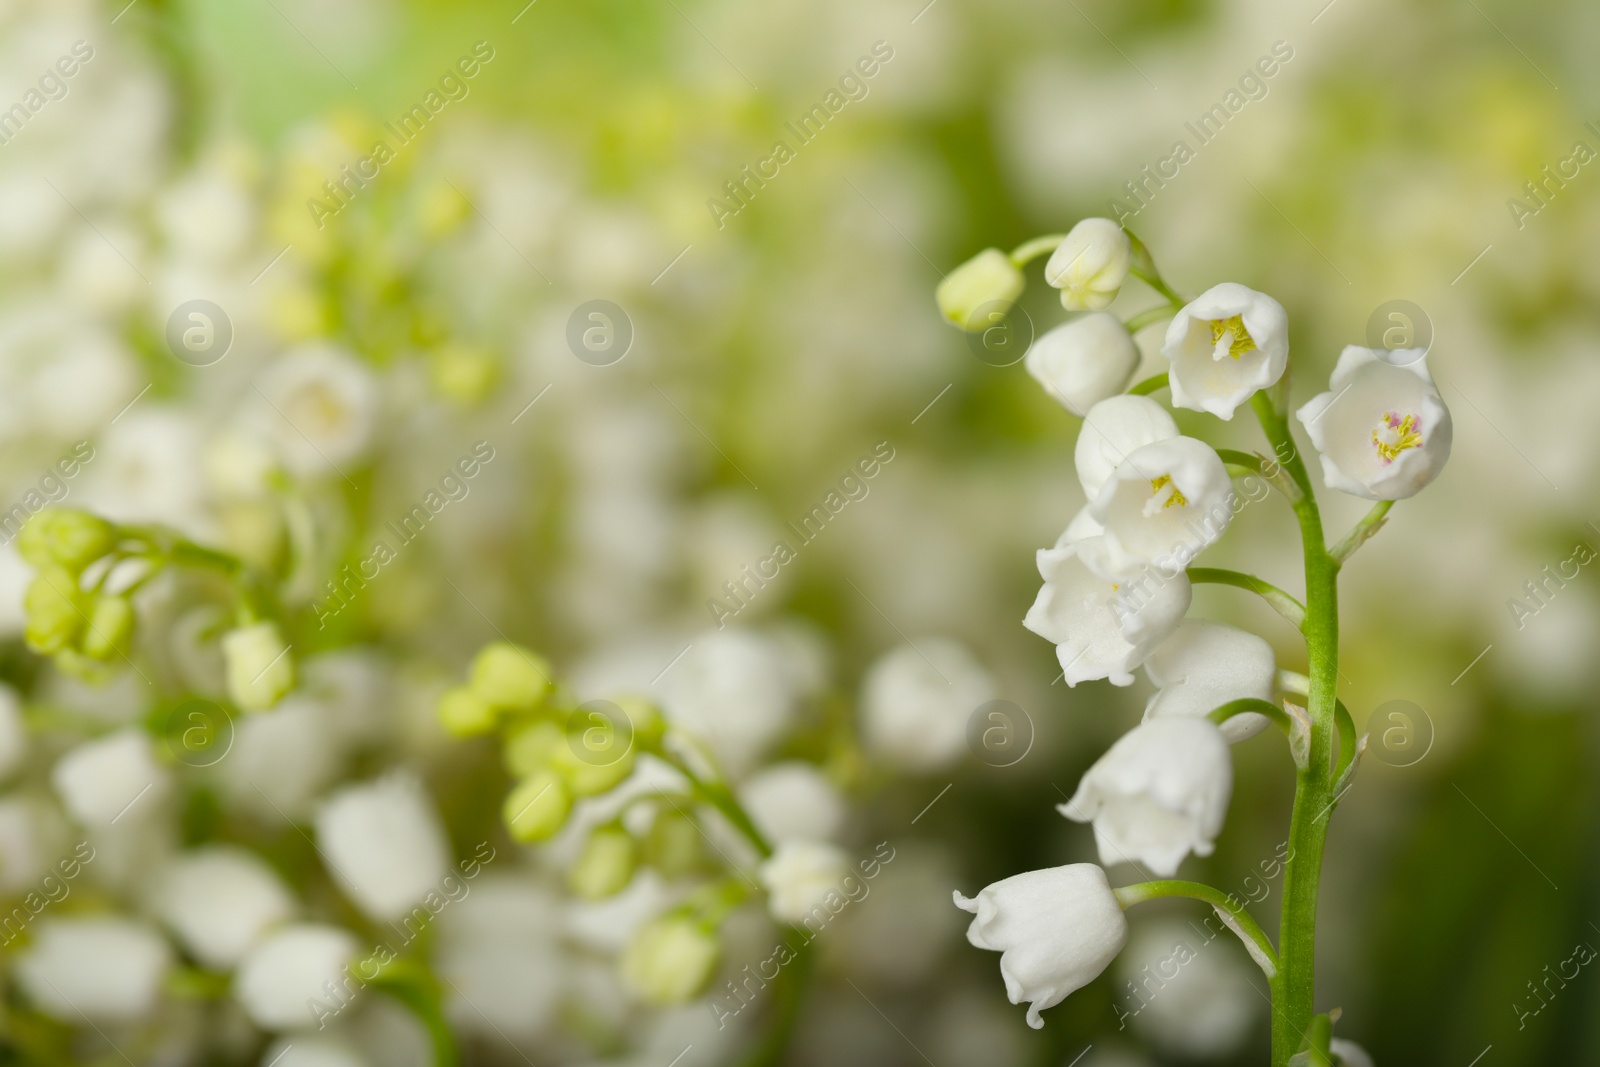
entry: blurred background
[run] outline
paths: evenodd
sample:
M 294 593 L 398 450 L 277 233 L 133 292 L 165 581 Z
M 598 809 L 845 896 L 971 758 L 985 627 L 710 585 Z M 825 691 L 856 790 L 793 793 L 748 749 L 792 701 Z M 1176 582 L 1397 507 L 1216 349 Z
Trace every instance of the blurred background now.
M 1141 909 L 1124 959 L 1030 1031 L 950 900 L 1012 873 L 1093 857 L 1091 832 L 1053 812 L 1108 743 L 1139 718 L 1149 687 L 1063 686 L 1051 647 L 1019 625 L 1039 583 L 1033 560 L 1084 503 L 1070 460 L 1077 423 L 1026 375 L 942 324 L 931 294 L 943 273 L 987 245 L 1007 247 L 1094 214 L 1123 217 L 1185 294 L 1231 279 L 1270 292 L 1289 309 L 1298 403 L 1319 390 L 1344 344 L 1423 343 L 1455 420 L 1454 456 L 1434 490 L 1406 503 L 1343 573 L 1342 695 L 1373 744 L 1332 829 L 1319 931 L 1319 1000 L 1380 1064 L 1523 1065 L 1600 1061 L 1600 978 L 1561 965 L 1600 944 L 1596 548 L 1600 548 L 1599 173 L 1600 9 L 1577 2 L 1033 0 L 508 0 L 6 1 L 0 8 L 0 485 L 7 514 L 62 500 L 129 522 L 163 522 L 266 567 L 280 566 L 304 683 L 295 707 L 239 723 L 230 756 L 203 768 L 159 752 L 171 779 L 140 817 L 86 833 L 97 851 L 52 917 L 120 915 L 165 943 L 159 874 L 181 849 L 231 842 L 267 860 L 304 915 L 370 933 L 333 884 L 303 826 L 339 785 L 399 769 L 423 782 L 458 857 L 491 839 L 503 856 L 428 947 L 467 1063 L 711 1065 L 758 1055 L 768 1004 L 723 1031 L 703 1001 L 660 1012 L 629 1004 L 609 962 L 646 903 L 580 905 L 562 895 L 560 850 L 513 848 L 496 822 L 507 780 L 492 746 L 444 736 L 433 703 L 481 644 L 506 636 L 547 654 L 578 691 L 699 684 L 729 703 L 782 703 L 795 724 L 761 756 L 815 763 L 840 799 L 837 839 L 856 857 L 888 841 L 896 858 L 818 947 L 818 966 L 781 1063 L 1086 1066 L 1263 1062 L 1268 1032 L 1265 984 L 1230 940 L 1154 997 L 1134 996 L 1143 968 L 1204 937 L 1193 908 Z M 138 663 L 90 685 L 22 647 L 24 566 L 7 527 L 0 558 L 0 665 L 27 729 L 0 744 L 0 893 L 11 910 L 85 834 L 51 784 L 61 753 L 217 687 L 204 591 L 176 581 L 146 590 Z M 5 947 L 0 1062 L 424 1064 L 427 1047 L 410 1015 L 376 997 L 298 1045 L 253 1028 L 176 942 L 160 949 L 160 988 L 102 1019 L 39 1000 L 14 965 L 38 936 Z M 853 724 L 911 652 L 958 673 L 963 701 L 1008 700 L 1013 747 L 929 760 L 874 753 Z M 1226 833 L 1186 874 L 1251 897 L 1271 931 L 1292 780 L 1277 746 L 1244 744 Z M 1298 542 L 1287 508 L 1249 508 L 1211 557 L 1298 590 Z M 356 596 L 340 597 L 336 581 L 473 450 L 494 457 Z M 1195 608 L 1262 633 L 1292 670 L 1305 663 L 1282 620 L 1224 588 L 1202 588 Z M 869 455 L 880 469 L 813 539 L 795 525 Z M 757 917 L 728 934 L 724 980 L 772 943 Z M 1184 417 L 1214 443 L 1256 448 L 1252 425 Z M 1035 284 L 1020 314 L 1041 331 L 1064 318 L 1051 291 Z M 800 547 L 770 582 L 743 579 L 782 540 Z M 1366 509 L 1330 493 L 1324 512 L 1338 531 Z M 1230 119 L 1203 138 L 1194 127 L 1218 103 Z M 213 334 L 184 344 L 196 308 Z M 1116 310 L 1150 302 L 1131 285 Z

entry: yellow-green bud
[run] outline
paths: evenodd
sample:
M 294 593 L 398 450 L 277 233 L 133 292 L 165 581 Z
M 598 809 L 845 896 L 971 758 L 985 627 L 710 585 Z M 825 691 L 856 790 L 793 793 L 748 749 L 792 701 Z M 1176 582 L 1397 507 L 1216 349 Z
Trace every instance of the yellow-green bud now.
M 25 560 L 38 569 L 55 563 L 76 574 L 109 552 L 114 545 L 116 537 L 114 527 L 104 519 L 77 508 L 49 508 L 36 515 L 24 525 L 18 536 L 18 550 Z
M 630 776 L 635 766 L 635 753 L 632 747 L 594 754 L 585 746 L 584 731 L 572 729 L 564 733 L 561 743 L 550 752 L 548 758 L 551 767 L 560 774 L 574 795 L 581 797 L 593 796 L 608 792 Z
M 613 826 L 599 828 L 591 834 L 574 866 L 568 871 L 568 885 L 574 894 L 584 900 L 599 900 L 615 895 L 627 886 L 633 875 L 637 859 L 637 848 L 633 838 L 622 828 Z
M 613 701 L 627 716 L 633 735 L 633 748 L 637 751 L 650 751 L 658 747 L 665 731 L 665 720 L 655 703 L 647 698 L 635 696 L 622 696 Z
M 482 649 L 472 663 L 469 676 L 469 687 L 485 701 L 498 709 L 528 712 L 537 710 L 550 690 L 550 668 L 544 660 L 526 649 L 508 642 L 497 642 Z
M 25 633 L 26 642 L 32 650 L 43 655 L 50 655 L 74 646 L 87 620 L 84 608 L 86 597 L 79 587 L 76 575 L 59 565 L 49 564 L 41 568 L 28 587 L 23 601 L 27 618 Z
M 572 800 L 571 794 L 563 780 L 549 770 L 537 772 L 521 781 L 508 795 L 503 805 L 502 815 L 512 837 L 523 844 L 547 840 L 560 831 L 570 812 Z
M 255 711 L 271 708 L 295 686 L 295 665 L 277 625 L 268 620 L 228 631 L 221 640 L 229 696 L 240 709 Z
M 676 810 L 663 806 L 658 812 L 642 844 L 641 859 L 667 879 L 674 879 L 690 874 L 699 867 L 702 857 L 700 831 L 687 816 Z
M 940 311 L 949 322 L 969 332 L 981 332 L 1007 313 L 1025 288 L 1025 277 L 1004 252 L 989 247 L 950 272 L 936 288 L 936 298 Z
M 686 1002 L 702 990 L 709 980 L 721 951 L 717 937 L 689 918 L 666 916 L 652 921 L 637 934 L 626 950 L 621 962 L 621 973 L 626 984 L 645 1002 L 656 1005 L 668 1005 Z
M 507 738 L 503 755 L 506 768 L 519 777 L 526 777 L 549 768 L 552 754 L 559 748 L 566 746 L 566 736 L 559 726 L 547 720 L 541 720 L 518 728 Z
M 101 596 L 95 600 L 82 641 L 82 652 L 91 658 L 104 661 L 119 655 L 126 657 L 135 621 L 135 613 L 130 601 L 123 597 Z
M 490 733 L 496 725 L 495 709 L 468 687 L 462 686 L 449 689 L 441 696 L 438 707 L 440 721 L 446 731 L 457 737 L 469 737 Z

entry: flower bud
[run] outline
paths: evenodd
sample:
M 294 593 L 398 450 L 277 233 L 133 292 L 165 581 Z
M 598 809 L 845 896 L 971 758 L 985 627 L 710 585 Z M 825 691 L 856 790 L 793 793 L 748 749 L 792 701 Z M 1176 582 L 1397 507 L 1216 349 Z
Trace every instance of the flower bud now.
M 641 860 L 669 880 L 684 876 L 694 871 L 700 864 L 702 856 L 701 843 L 703 839 L 699 830 L 687 815 L 675 809 L 664 806 L 658 810 L 641 847 Z
M 40 655 L 51 655 L 62 651 L 75 644 L 85 624 L 84 602 L 86 598 L 80 589 L 75 574 L 58 565 L 50 564 L 42 567 L 25 592 L 24 605 L 27 618 L 25 635 L 28 646 Z
M 1043 334 L 1028 352 L 1025 362 L 1026 369 L 1050 395 L 1075 415 L 1085 416 L 1094 405 L 1121 392 L 1137 368 L 1140 357 L 1138 349 L 1124 325 L 1111 313 L 1095 312 L 1070 321 Z
M 1025 280 L 1022 273 L 1003 252 L 989 247 L 953 270 L 941 281 L 936 290 L 936 300 L 943 316 L 954 325 L 969 332 L 978 332 L 991 325 L 995 314 L 1004 315 L 1024 290 Z
M 238 707 L 251 711 L 265 710 L 273 706 L 294 687 L 296 679 L 294 662 L 276 624 L 268 620 L 229 630 L 221 640 L 229 696 Z
M 439 719 L 445 730 L 453 736 L 465 738 L 489 733 L 494 729 L 496 718 L 494 708 L 471 688 L 459 685 L 448 690 L 441 696 L 438 706 Z
M 637 858 L 637 848 L 633 838 L 625 829 L 613 826 L 599 828 L 591 834 L 574 866 L 568 872 L 568 885 L 575 895 L 584 900 L 600 900 L 614 895 L 626 887 L 633 875 Z
M 503 753 L 504 762 L 508 770 L 519 777 L 529 777 L 542 770 L 548 769 L 554 752 L 566 744 L 565 734 L 558 725 L 547 720 L 541 720 L 518 728 L 508 736 Z
M 496 642 L 483 648 L 474 659 L 470 671 L 469 686 L 480 698 L 499 710 L 531 712 L 538 709 L 551 687 L 549 666 L 544 660 L 526 649 L 508 642 Z
M 631 776 L 635 765 L 635 753 L 631 747 L 618 751 L 591 752 L 584 742 L 585 731 L 573 727 L 564 734 L 563 742 L 552 750 L 549 757 L 550 767 L 560 774 L 574 795 L 580 797 L 595 796 L 609 791 Z M 613 734 L 613 741 L 618 743 L 622 740 Z
M 24 525 L 18 537 L 18 550 L 25 560 L 37 568 L 57 564 L 76 574 L 111 550 L 115 542 L 115 530 L 111 524 L 95 515 L 77 508 L 51 508 L 41 512 Z
M 665 732 L 666 722 L 657 705 L 648 698 L 636 696 L 621 696 L 612 701 L 625 714 L 632 731 L 634 751 L 651 751 L 658 746 Z
M 524 779 L 508 794 L 502 808 L 503 818 L 512 837 L 522 843 L 536 843 L 553 837 L 564 825 L 571 809 L 572 795 L 563 780 L 551 771 L 541 770 Z
M 1132 260 L 1132 245 L 1127 233 L 1113 220 L 1104 218 L 1087 218 L 1076 224 L 1048 260 L 1044 272 L 1047 283 L 1061 290 L 1061 303 L 1068 310 L 1100 310 L 1110 305 L 1117 295 L 1129 272 Z
M 131 603 L 125 597 L 103 596 L 96 599 L 89 617 L 88 627 L 83 637 L 82 652 L 91 658 L 104 661 L 119 655 L 126 656 L 135 621 L 135 614 Z
M 652 921 L 637 934 L 623 955 L 620 968 L 624 981 L 645 1003 L 665 1005 L 685 1002 L 697 994 L 707 983 L 720 953 L 720 946 L 716 936 L 689 918 L 665 916 Z

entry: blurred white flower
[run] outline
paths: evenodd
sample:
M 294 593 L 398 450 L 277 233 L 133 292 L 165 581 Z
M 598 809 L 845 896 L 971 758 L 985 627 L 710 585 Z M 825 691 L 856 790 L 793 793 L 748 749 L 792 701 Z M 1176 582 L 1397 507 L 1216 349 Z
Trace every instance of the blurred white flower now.
M 1087 680 L 1107 679 L 1118 686 L 1132 685 L 1132 673 L 1179 624 L 1190 606 L 1192 591 L 1188 577 L 1181 569 L 1168 578 L 1152 567 L 1114 581 L 1087 563 L 1101 553 L 1103 538 L 1091 537 L 1060 548 L 1039 550 L 1036 563 L 1044 583 L 1023 621 L 1025 627 L 1055 644 L 1065 680 L 1070 687 Z
M 93 1020 L 129 1023 L 152 1012 L 161 993 L 161 982 L 172 961 L 170 947 L 160 934 L 145 924 L 117 917 L 42 918 L 34 929 L 32 943 L 17 957 L 14 967 L 18 982 L 38 1008 L 61 1021 L 75 1023 L 85 1017 Z
M 1080 430 L 1075 447 L 1074 460 L 1079 479 L 1088 500 L 1092 503 L 1118 467 L 1131 453 L 1144 446 L 1178 436 L 1178 429 L 1172 416 L 1162 405 L 1146 396 L 1120 395 L 1103 400 L 1090 409 Z
M 1211 413 L 1223 419 L 1231 419 L 1235 409 L 1257 391 L 1277 383 L 1287 366 L 1288 350 L 1287 316 L 1282 306 L 1271 297 L 1236 283 L 1223 283 L 1213 287 L 1180 310 L 1168 326 L 1163 351 L 1170 363 L 1169 379 L 1173 406 Z
M 53 802 L 36 795 L 13 793 L 0 798 L 0 890 L 10 893 L 32 888 L 62 855 L 66 846 L 66 822 Z
M 355 981 L 345 971 L 357 956 L 360 947 L 354 937 L 340 926 L 307 923 L 283 927 L 270 934 L 244 958 L 234 977 L 232 992 L 251 1020 L 266 1031 L 316 1027 L 320 1019 L 313 1001 L 336 1009 L 339 1001 L 324 987 L 329 984 L 343 997 L 348 996 L 346 983 Z
M 97 828 L 109 826 L 126 813 L 136 823 L 152 813 L 166 794 L 169 784 L 169 771 L 156 761 L 149 736 L 139 728 L 125 728 L 101 738 L 81 743 L 62 756 L 52 770 L 51 781 L 68 812 L 83 825 Z
M 912 771 L 924 772 L 946 766 L 962 757 L 966 745 L 968 724 L 975 710 L 1000 694 L 997 681 L 962 644 L 951 639 L 932 637 L 899 646 L 877 659 L 863 680 L 861 698 L 862 727 L 867 748 L 890 763 Z
M 297 1035 L 290 1039 L 281 1039 L 267 1047 L 259 1063 L 260 1067 L 368 1067 L 369 1061 L 361 1055 L 346 1041 L 329 1038 L 310 1038 Z
M 1229 747 L 1219 728 L 1205 719 L 1159 718 L 1142 723 L 1123 736 L 1086 772 L 1072 799 L 1056 808 L 1066 817 L 1079 822 L 1092 822 L 1102 864 L 1141 863 L 1162 877 L 1171 877 L 1187 854 L 1209 855 L 1224 820 L 1232 789 L 1232 768 Z
M 693 641 L 677 663 L 667 668 L 657 687 L 666 717 L 710 747 L 730 777 L 741 778 L 788 729 L 798 709 L 791 673 L 785 670 L 778 648 L 762 636 L 746 630 L 731 628 L 702 634 Z
M 811 915 L 814 909 L 823 907 L 825 898 L 831 893 L 843 898 L 840 883 L 850 871 L 849 857 L 838 846 L 825 842 L 791 839 L 778 843 L 772 856 L 763 862 L 758 870 L 758 879 L 769 894 L 768 908 L 772 916 L 781 922 L 798 923 Z
M 174 408 L 141 406 L 149 403 L 148 398 L 132 408 L 110 427 L 96 449 L 96 459 L 87 473 L 90 480 L 83 491 L 86 504 L 111 520 L 134 523 L 152 522 L 175 527 L 192 536 L 206 537 L 208 516 L 204 503 L 201 438 L 192 417 Z
M 1101 868 L 1091 864 L 1074 864 L 1015 875 L 987 886 L 970 900 L 957 891 L 953 895 L 956 906 L 976 915 L 967 932 L 968 941 L 976 947 L 1002 952 L 1000 965 L 1009 1000 L 1016 1005 L 1028 1000 L 1027 1023 L 1036 1030 L 1044 1025 L 1040 1012 L 1061 1002 L 1066 996 L 1094 980 L 1121 950 L 1128 938 L 1128 924 Z
M 1131 335 L 1117 317 L 1107 312 L 1093 312 L 1053 328 L 1038 338 L 1028 352 L 1025 362 L 1026 369 L 1052 396 L 1072 413 L 1082 417 L 1096 404 L 1120 393 L 1138 367 L 1140 355 Z
M 1086 218 L 1077 223 L 1047 261 L 1044 272 L 1047 282 L 1061 291 L 1061 303 L 1068 310 L 1100 310 L 1112 303 L 1128 275 L 1132 260 L 1131 243 L 1127 234 L 1114 220 L 1103 218 Z
M 1144 716 L 1146 720 L 1162 717 L 1203 717 L 1224 704 L 1238 699 L 1255 698 L 1272 702 L 1277 664 L 1271 647 L 1259 636 L 1223 623 L 1187 618 L 1144 662 L 1146 673 L 1159 690 L 1149 699 Z M 1265 716 L 1252 712 L 1232 716 L 1220 726 L 1223 734 L 1231 744 L 1256 735 L 1270 723 Z
M 1186 1060 L 1218 1060 L 1236 1051 L 1248 1036 L 1264 1003 L 1253 980 L 1254 968 L 1240 949 L 1230 931 L 1213 917 L 1201 925 L 1168 915 L 1135 922 L 1129 943 L 1113 969 L 1119 991 L 1115 993 L 1118 1021 L 1131 1019 L 1132 1029 L 1161 1053 Z
M 441 949 L 434 965 L 439 975 L 448 980 L 446 1008 L 454 1028 L 489 1040 L 496 1037 L 537 1038 L 555 1020 L 565 984 L 566 961 L 555 944 L 530 945 L 502 939 L 482 939 Z
M 234 846 L 214 845 L 184 853 L 157 877 L 151 896 L 153 910 L 176 936 L 181 945 L 206 967 L 222 971 L 231 970 L 271 927 L 291 918 L 296 906 L 287 886 L 265 862 L 248 850 Z
M 769 765 L 754 773 L 738 788 L 738 798 L 758 829 L 773 844 L 791 839 L 832 840 L 842 827 L 847 813 L 845 802 L 838 790 L 816 764 L 802 761 L 785 761 Z
M 392 921 L 406 914 L 431 891 L 436 890 L 450 863 L 449 843 L 435 806 L 418 778 L 406 772 L 395 772 L 377 780 L 345 787 L 325 801 L 315 817 L 317 843 L 338 883 L 369 918 Z
M 257 427 L 275 445 L 286 466 L 301 476 L 340 477 L 338 468 L 361 453 L 373 435 L 378 413 L 378 385 L 370 369 L 343 349 L 326 343 L 310 343 L 293 349 L 264 372 L 256 385 L 267 407 L 257 411 Z
M 0 781 L 5 778 L 22 763 L 28 747 L 27 728 L 23 718 L 21 700 L 16 691 L 7 685 L 0 683 Z
M 272 822 L 295 820 L 306 815 L 312 798 L 336 777 L 341 763 L 341 750 L 331 732 L 321 703 L 292 695 L 270 711 L 248 715 L 233 723 L 236 732 L 233 750 L 214 770 L 220 786 L 232 802 Z
M 1091 506 L 1092 515 L 1104 525 L 1111 569 L 1119 573 L 1144 563 L 1159 562 L 1171 568 L 1184 568 L 1198 553 L 1218 540 L 1234 518 L 1234 493 L 1227 469 L 1214 448 L 1194 438 L 1181 436 L 1143 446 L 1131 452 L 1101 489 Z
M 1330 1050 L 1338 1060 L 1340 1067 L 1374 1067 L 1374 1061 L 1364 1048 L 1352 1041 L 1339 1038 L 1333 1038 L 1330 1045 Z
M 222 166 L 212 163 L 203 165 L 182 176 L 165 189 L 156 205 L 156 215 L 167 239 L 176 255 L 198 259 L 209 264 L 227 264 L 247 248 L 255 223 L 256 208 L 249 192 Z
M 1382 350 L 1351 346 L 1344 349 L 1331 376 L 1330 390 L 1315 397 L 1296 412 L 1321 457 L 1324 479 L 1328 486 L 1359 497 L 1376 500 L 1400 500 L 1416 494 L 1438 475 L 1450 455 L 1453 433 L 1451 417 L 1430 375 L 1424 350 Z
M 107 423 L 139 394 L 147 380 L 139 377 L 135 356 L 124 341 L 105 327 L 83 322 L 70 323 L 47 343 L 44 359 L 32 374 L 25 397 L 26 415 L 34 433 L 46 438 L 71 439 L 106 433 L 105 441 L 139 439 L 138 431 L 105 430 Z
M 136 265 L 148 263 L 144 243 L 138 233 L 130 227 L 113 223 L 101 223 L 98 230 L 85 225 L 67 237 L 60 268 L 62 286 L 102 315 L 109 315 L 126 311 L 147 287 Z

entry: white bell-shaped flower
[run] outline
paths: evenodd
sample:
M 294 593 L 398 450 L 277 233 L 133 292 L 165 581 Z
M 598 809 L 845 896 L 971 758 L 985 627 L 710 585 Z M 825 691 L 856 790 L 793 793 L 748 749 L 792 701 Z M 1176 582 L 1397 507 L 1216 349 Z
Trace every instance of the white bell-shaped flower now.
M 1256 392 L 1277 383 L 1286 369 L 1289 349 L 1286 311 L 1275 299 L 1237 283 L 1223 283 L 1213 287 L 1180 310 L 1169 325 L 1162 350 L 1170 362 L 1169 377 L 1173 406 L 1212 414 L 1230 420 L 1236 407 Z
M 850 872 L 850 858 L 836 845 L 817 841 L 790 840 L 779 843 L 772 856 L 758 867 L 758 879 L 769 894 L 769 913 L 780 922 L 800 923 L 820 909 L 829 917 L 834 909 L 828 908 L 830 893 L 841 902 L 847 899 L 841 884 Z
M 234 978 L 233 993 L 253 1023 L 267 1031 L 317 1027 L 320 1022 L 318 1004 L 335 1008 L 361 984 L 347 969 L 355 961 L 361 948 L 352 934 L 337 926 L 307 923 L 287 926 L 269 935 L 245 957 Z
M 127 1023 L 148 1017 L 158 1003 L 162 980 L 173 961 L 170 947 L 157 931 L 142 923 L 108 916 L 77 918 L 46 918 L 32 932 L 33 942 L 18 956 L 14 968 L 17 981 L 35 1005 L 58 1020 L 76 1024 L 86 1019 Z
M 155 912 L 196 959 L 219 972 L 232 969 L 271 927 L 289 919 L 295 910 L 294 899 L 280 877 L 251 851 L 217 844 L 182 855 L 157 878 L 151 896 Z
M 1190 582 L 1181 570 L 1169 576 L 1151 567 L 1117 580 L 1090 566 L 1104 551 L 1103 538 L 1089 538 L 1063 547 L 1038 551 L 1037 562 L 1044 584 L 1024 620 L 1025 627 L 1055 644 L 1064 679 L 1071 686 L 1086 680 L 1107 679 L 1119 686 L 1133 683 L 1132 673 L 1177 626 L 1188 610 L 1192 593 Z
M 396 772 L 371 782 L 344 787 L 327 800 L 316 814 L 315 824 L 318 846 L 336 880 L 368 917 L 381 921 L 398 920 L 431 893 L 438 895 L 440 881 L 450 868 L 449 842 L 437 811 L 421 782 L 410 774 Z
M 1104 533 L 1104 526 L 1093 515 L 1089 507 L 1085 506 L 1078 511 L 1057 539 L 1053 547 L 1058 549 L 1092 537 L 1097 537 Z
M 1232 789 L 1232 770 L 1229 747 L 1219 728 L 1208 720 L 1177 717 L 1146 720 L 1121 738 L 1086 772 L 1073 797 L 1057 809 L 1070 820 L 1093 823 L 1102 863 L 1139 862 L 1161 877 L 1171 877 L 1187 854 L 1209 855 L 1223 823 Z
M 1414 350 L 1385 351 L 1348 345 L 1342 352 L 1330 380 L 1330 391 L 1317 395 L 1296 413 L 1320 455 L 1326 485 L 1356 496 L 1376 500 L 1400 500 L 1416 494 L 1438 475 L 1450 455 L 1452 440 L 1452 420 L 1427 368 L 1425 352 Z
M 1126 279 L 1132 262 L 1131 242 L 1126 232 L 1114 220 L 1096 217 L 1083 219 L 1074 226 L 1048 260 L 1044 271 L 1047 282 L 1061 291 L 1061 302 L 1067 310 L 1101 310 L 1112 303 Z
M 1115 315 L 1104 312 L 1093 312 L 1056 327 L 1038 337 L 1027 353 L 1024 366 L 1049 394 L 1075 415 L 1085 416 L 1096 403 L 1121 393 L 1138 366 L 1140 354 L 1129 332 Z
M 999 684 L 966 647 L 952 639 L 932 637 L 899 646 L 877 659 L 863 680 L 861 698 L 864 740 L 873 754 L 903 769 L 919 772 L 930 771 L 959 760 L 966 752 L 968 722 L 976 709 L 999 695 Z
M 1277 667 L 1271 646 L 1259 636 L 1220 622 L 1187 618 L 1144 662 L 1145 671 L 1159 691 L 1150 698 L 1145 711 L 1145 720 L 1167 717 L 1203 718 L 1225 703 L 1248 697 L 1272 701 Z M 1267 717 L 1251 712 L 1232 716 L 1220 725 L 1224 736 L 1231 744 L 1255 735 L 1268 725 Z
M 1097 978 L 1118 954 L 1128 939 L 1128 924 L 1101 868 L 1092 864 L 1080 863 L 1018 874 L 987 886 L 970 900 L 957 891 L 953 895 L 956 906 L 975 915 L 966 936 L 975 947 L 1001 952 L 1000 968 L 1011 1004 L 1029 1003 L 1027 1022 L 1036 1030 L 1044 1024 L 1039 1012 L 1060 1003 L 1066 996 Z
M 1142 563 L 1159 563 L 1168 570 L 1185 568 L 1203 549 L 1219 540 L 1234 515 L 1235 496 L 1226 467 L 1214 448 L 1197 439 L 1179 436 L 1136 449 L 1120 464 L 1092 502 L 1092 515 L 1105 526 L 1105 538 L 1112 547 L 1110 569 L 1119 574 Z
M 155 758 L 149 736 L 142 730 L 130 727 L 97 739 L 81 743 L 65 754 L 52 769 L 51 781 L 68 812 L 84 826 L 103 828 L 126 818 L 128 823 L 142 821 L 166 794 L 170 781 L 169 772 Z
M 1146 445 L 1177 437 L 1178 429 L 1172 415 L 1160 404 L 1146 396 L 1120 395 L 1099 402 L 1090 409 L 1081 428 L 1075 447 L 1074 460 L 1078 476 L 1088 500 L 1092 502 L 1120 464 L 1133 452 Z

